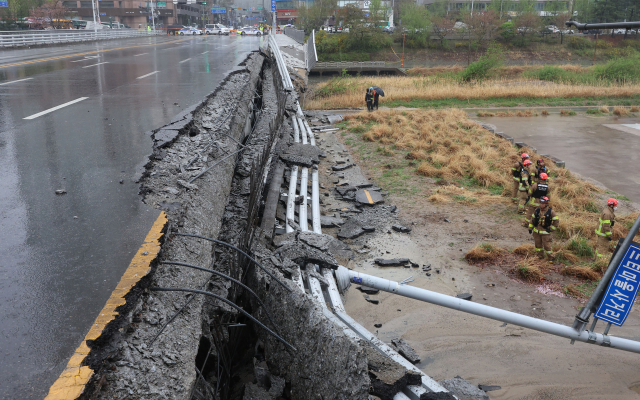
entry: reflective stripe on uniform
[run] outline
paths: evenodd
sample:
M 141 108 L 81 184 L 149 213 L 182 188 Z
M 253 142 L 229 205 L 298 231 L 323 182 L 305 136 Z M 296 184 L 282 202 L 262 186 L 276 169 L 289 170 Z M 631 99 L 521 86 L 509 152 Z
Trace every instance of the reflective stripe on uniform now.
M 536 228 L 533 229 L 534 232 L 542 235 L 545 234 L 549 234 L 549 232 L 543 230 L 539 230 Z
M 604 224 L 609 223 L 610 225 L 611 221 L 609 220 L 602 220 L 599 216 L 599 225 L 595 232 L 597 235 L 605 237 L 609 235 L 611 235 L 612 231 L 604 233 L 602 232 Z

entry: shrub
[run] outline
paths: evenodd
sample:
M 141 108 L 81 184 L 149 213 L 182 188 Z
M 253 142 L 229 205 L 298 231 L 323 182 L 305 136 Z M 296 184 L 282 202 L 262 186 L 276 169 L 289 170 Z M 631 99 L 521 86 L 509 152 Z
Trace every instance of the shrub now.
M 491 70 L 501 65 L 501 60 L 502 52 L 500 48 L 496 46 L 492 46 L 487 51 L 479 60 L 470 64 L 460 75 L 461 80 L 468 82 L 474 80 L 480 80 L 485 79 L 490 76 Z
M 499 34 L 508 42 L 512 40 L 516 35 L 516 28 L 514 23 L 510 21 L 506 22 L 499 27 Z
M 604 65 L 596 65 L 593 70 L 593 75 L 598 79 L 619 83 L 632 82 L 636 82 L 640 81 L 640 56 L 616 59 L 608 62 Z
M 533 283 L 537 283 L 542 281 L 544 278 L 544 276 L 537 265 L 529 263 L 526 259 L 515 267 L 515 274 L 520 278 L 525 281 Z
M 575 50 L 585 50 L 592 47 L 592 45 L 588 39 L 583 37 L 578 36 L 576 35 L 577 36 L 572 36 L 568 38 L 567 43 L 567 47 L 568 47 Z
M 490 244 L 485 243 L 476 246 L 466 253 L 465 259 L 469 261 L 487 261 L 492 260 L 498 257 L 503 251 L 501 248 L 492 245 Z
M 572 276 L 583 279 L 594 281 L 600 279 L 600 275 L 590 267 L 586 266 L 569 266 L 561 269 L 561 274 L 567 276 Z
M 567 250 L 571 251 L 575 254 L 580 257 L 593 257 L 594 253 L 593 249 L 588 243 L 587 239 L 583 237 L 576 236 L 571 238 L 566 246 Z
M 615 106 L 613 110 L 613 114 L 621 117 L 625 116 L 629 114 L 629 109 L 628 109 L 624 107 Z

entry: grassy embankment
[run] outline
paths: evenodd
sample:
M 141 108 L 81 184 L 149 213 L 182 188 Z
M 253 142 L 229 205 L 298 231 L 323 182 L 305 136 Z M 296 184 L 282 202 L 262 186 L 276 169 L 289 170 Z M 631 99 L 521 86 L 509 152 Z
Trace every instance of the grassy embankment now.
M 517 161 L 519 151 L 508 142 L 493 135 L 474 122 L 468 119 L 466 113 L 458 109 L 408 111 L 393 110 L 349 115 L 343 125 L 360 144 L 349 140 L 346 144 L 360 148 L 367 145 L 375 148 L 374 154 L 364 157 L 389 160 L 383 162 L 398 166 L 397 178 L 403 180 L 432 178 L 436 183 L 427 200 L 439 204 L 459 203 L 469 207 L 490 207 L 496 204 L 510 205 L 511 175 L 508 166 Z M 472 262 L 487 262 L 506 256 L 518 258 L 513 273 L 528 281 L 541 281 L 550 270 L 589 281 L 599 280 L 605 265 L 593 262 L 595 241 L 594 226 L 606 198 L 612 196 L 624 201 L 628 199 L 611 192 L 606 193 L 601 189 L 576 177 L 566 169 L 553 167 L 550 198 L 561 220 L 554 247 L 555 265 L 551 266 L 536 260 L 532 244 L 527 244 L 508 251 L 485 243 L 468 252 L 466 258 Z M 625 235 L 635 219 L 634 215 L 619 217 L 614 229 L 614 240 Z M 574 295 L 579 295 L 584 287 L 570 285 L 566 290 Z M 525 149 L 534 160 L 541 157 L 534 152 Z M 380 179 L 382 185 L 394 184 Z M 520 222 L 513 221 L 515 230 Z M 425 187 L 423 180 L 420 185 L 411 185 Z
M 430 68 L 417 68 L 410 70 L 408 77 L 341 77 L 319 84 L 305 104 L 307 109 L 335 109 L 357 107 L 364 107 L 364 94 L 368 86 L 381 86 L 387 96 L 381 99 L 380 105 L 391 107 L 402 106 L 416 108 L 524 107 L 619 106 L 632 107 L 640 104 L 640 59 L 634 58 L 620 59 L 592 67 L 578 67 L 574 65 L 534 67 L 493 67 L 482 79 L 467 81 L 470 67 Z

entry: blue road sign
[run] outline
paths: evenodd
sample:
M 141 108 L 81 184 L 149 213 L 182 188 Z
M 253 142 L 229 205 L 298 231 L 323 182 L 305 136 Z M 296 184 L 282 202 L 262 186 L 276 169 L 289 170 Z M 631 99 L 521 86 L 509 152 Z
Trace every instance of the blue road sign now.
M 226 9 L 222 8 L 224 9 L 211 9 L 211 13 L 226 13 Z
M 640 244 L 632 243 L 626 252 L 610 282 L 602 302 L 600 304 L 594 316 L 599 319 L 610 323 L 617 326 L 622 326 L 626 319 L 633 305 L 640 287 Z
M 271 0 L 271 11 L 274 12 L 277 10 L 276 7 L 276 0 Z
M 8 7 L 8 2 L 4 2 L 0 1 L 0 7 Z

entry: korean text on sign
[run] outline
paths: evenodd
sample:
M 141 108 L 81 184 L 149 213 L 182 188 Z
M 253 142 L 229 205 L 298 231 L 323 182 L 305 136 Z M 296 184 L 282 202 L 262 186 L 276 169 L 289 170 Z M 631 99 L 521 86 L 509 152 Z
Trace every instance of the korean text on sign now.
M 617 326 L 622 326 L 627 318 L 632 307 L 640 287 L 640 246 L 632 243 L 624 256 L 609 284 L 607 291 L 594 316 L 599 319 L 610 323 Z

